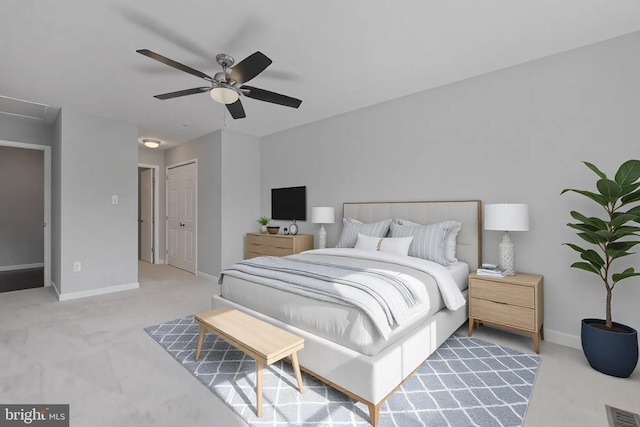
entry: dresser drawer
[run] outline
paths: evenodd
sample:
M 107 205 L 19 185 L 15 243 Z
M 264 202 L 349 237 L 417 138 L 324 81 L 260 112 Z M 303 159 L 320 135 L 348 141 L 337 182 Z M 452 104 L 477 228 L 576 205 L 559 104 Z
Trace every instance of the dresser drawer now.
M 510 326 L 529 331 L 536 331 L 535 318 L 535 314 L 533 308 L 528 308 L 495 302 L 487 300 L 474 298 L 472 296 L 470 306 L 470 317 L 476 320 L 484 321 Z
M 487 281 L 480 279 L 474 279 L 470 288 L 470 294 L 471 298 L 486 300 L 534 309 L 535 300 L 534 295 L 535 289 L 529 286 L 524 286 L 506 283 L 501 283 L 493 281 Z
M 248 245 L 262 245 L 266 246 L 269 245 L 270 239 L 268 235 L 247 234 L 246 239 L 247 246 Z
M 275 237 L 270 240 L 269 245 L 275 248 L 281 248 L 288 249 L 289 254 L 291 254 L 291 249 L 293 248 L 294 240 L 290 238 L 285 238 Z

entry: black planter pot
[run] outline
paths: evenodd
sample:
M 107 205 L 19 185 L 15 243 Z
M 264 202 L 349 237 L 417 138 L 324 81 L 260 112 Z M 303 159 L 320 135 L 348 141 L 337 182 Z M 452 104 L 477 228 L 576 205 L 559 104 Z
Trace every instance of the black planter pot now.
M 613 322 L 614 326 L 622 329 L 627 332 L 614 332 L 605 330 L 591 325 L 596 324 L 604 325 L 605 321 L 601 319 L 582 319 L 581 336 L 583 351 L 591 367 L 605 374 L 617 377 L 626 378 L 632 374 L 637 364 L 639 355 L 638 344 L 638 336 L 636 330 L 625 325 Z

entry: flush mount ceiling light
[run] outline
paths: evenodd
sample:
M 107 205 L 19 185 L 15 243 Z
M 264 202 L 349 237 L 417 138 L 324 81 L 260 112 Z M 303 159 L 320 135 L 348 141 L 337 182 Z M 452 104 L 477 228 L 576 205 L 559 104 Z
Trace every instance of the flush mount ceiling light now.
M 142 141 L 143 145 L 149 148 L 158 148 L 161 143 L 161 141 L 160 140 L 152 139 L 142 139 Z
M 232 86 L 226 83 L 222 82 L 214 82 L 214 87 L 211 89 L 210 94 L 211 98 L 215 101 L 222 104 L 233 104 L 239 99 L 239 95 L 236 90 L 232 88 Z

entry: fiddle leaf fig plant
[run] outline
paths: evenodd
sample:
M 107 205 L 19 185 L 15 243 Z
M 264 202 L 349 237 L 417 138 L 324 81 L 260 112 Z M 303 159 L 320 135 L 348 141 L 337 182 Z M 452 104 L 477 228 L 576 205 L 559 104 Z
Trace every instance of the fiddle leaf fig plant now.
M 613 180 L 590 162 L 582 162 L 598 176 L 596 183 L 597 192 L 575 189 L 565 189 L 560 193 L 573 192 L 589 198 L 604 210 L 603 217 L 589 217 L 576 211 L 571 211 L 570 215 L 576 222 L 566 224 L 576 231 L 577 236 L 583 240 L 582 245 L 564 243 L 580 255 L 581 261 L 573 263 L 571 267 L 583 270 L 599 276 L 606 290 L 606 298 L 605 302 L 606 316 L 605 323 L 608 330 L 613 329 L 611 308 L 612 292 L 618 283 L 625 279 L 640 275 L 632 266 L 621 271 L 614 268 L 614 261 L 632 254 L 631 249 L 640 243 L 640 180 L 640 160 L 628 160 L 620 166 Z

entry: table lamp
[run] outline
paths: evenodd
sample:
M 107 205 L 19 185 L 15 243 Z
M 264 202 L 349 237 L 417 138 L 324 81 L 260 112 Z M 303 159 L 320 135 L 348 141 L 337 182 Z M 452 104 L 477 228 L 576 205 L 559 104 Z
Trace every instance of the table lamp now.
M 335 215 L 333 207 L 312 207 L 311 214 L 311 222 L 321 224 L 321 228 L 319 234 L 319 248 L 323 249 L 326 248 L 326 231 L 324 228 L 324 224 L 331 224 L 335 222 Z
M 504 231 L 502 242 L 499 245 L 499 267 L 504 270 L 507 275 L 515 275 L 515 247 L 510 238 L 510 231 L 529 231 L 529 222 L 528 205 L 524 204 L 489 204 L 485 205 L 484 214 L 484 229 Z

